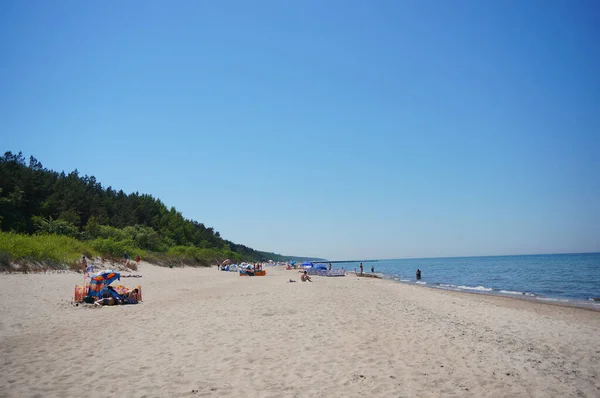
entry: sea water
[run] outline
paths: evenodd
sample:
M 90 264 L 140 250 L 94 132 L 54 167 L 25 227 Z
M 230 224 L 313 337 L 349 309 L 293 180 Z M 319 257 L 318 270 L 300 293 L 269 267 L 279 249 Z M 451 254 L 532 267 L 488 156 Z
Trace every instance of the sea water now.
M 529 255 L 513 256 L 469 257 L 443 258 L 401 259 L 363 261 L 364 271 L 369 274 L 373 265 L 375 272 L 382 276 L 399 282 L 419 284 L 434 288 L 511 296 L 529 297 L 542 300 L 572 302 L 576 304 L 586 304 L 600 306 L 600 253 Z M 359 270 L 359 262 L 335 263 L 335 268 L 343 268 L 347 271 Z M 422 280 L 416 280 L 416 269 L 422 270 Z

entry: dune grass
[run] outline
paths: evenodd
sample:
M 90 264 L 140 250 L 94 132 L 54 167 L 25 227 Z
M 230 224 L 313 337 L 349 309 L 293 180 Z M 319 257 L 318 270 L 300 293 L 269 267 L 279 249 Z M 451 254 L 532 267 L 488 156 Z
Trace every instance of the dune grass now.
M 26 271 L 35 269 L 27 266 L 28 263 L 36 263 L 38 270 L 49 269 L 69 269 L 81 271 L 80 259 L 82 255 L 91 258 L 98 256 L 115 261 L 120 261 L 126 251 L 132 261 L 138 254 L 145 260 L 158 265 L 167 266 L 171 265 L 208 266 L 221 261 L 225 258 L 237 259 L 238 255 L 228 250 L 210 248 L 206 249 L 193 246 L 174 246 L 166 252 L 151 252 L 138 248 L 131 239 L 99 238 L 94 240 L 84 241 L 62 235 L 29 235 L 6 232 L 0 232 L 0 267 L 9 271 Z M 12 268 L 10 264 L 22 264 L 18 269 Z
M 7 266 L 13 261 L 28 262 L 26 261 L 42 263 L 54 268 L 68 268 L 78 263 L 79 259 L 83 255 L 90 257 L 94 256 L 99 253 L 86 243 L 70 237 L 59 235 L 26 235 L 7 232 L 0 232 L 0 264 Z

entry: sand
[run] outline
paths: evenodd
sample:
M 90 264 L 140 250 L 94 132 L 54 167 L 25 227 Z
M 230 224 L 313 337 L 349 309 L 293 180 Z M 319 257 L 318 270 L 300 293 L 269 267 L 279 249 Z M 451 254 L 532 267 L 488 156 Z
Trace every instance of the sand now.
M 484 397 L 600 397 L 600 312 L 527 301 L 443 291 L 356 276 L 335 278 L 313 277 L 314 283 L 301 283 L 298 272 L 269 268 L 266 277 L 244 277 L 211 269 L 179 268 L 172 269 L 143 264 L 138 272 L 143 278 L 121 279 L 126 286 L 143 285 L 144 304 L 97 308 L 70 305 L 70 296 L 74 285 L 81 282 L 82 276 L 74 273 L 0 275 L 0 397 L 71 397 L 80 396 L 181 397 L 199 396 L 232 397 L 433 397 L 437 396 Z M 286 282 L 292 277 L 297 283 Z

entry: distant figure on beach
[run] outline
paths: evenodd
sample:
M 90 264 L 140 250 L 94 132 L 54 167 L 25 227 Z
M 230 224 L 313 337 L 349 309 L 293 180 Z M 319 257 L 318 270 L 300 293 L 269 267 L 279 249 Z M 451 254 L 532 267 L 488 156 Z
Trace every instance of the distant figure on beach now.
M 371 273 L 374 273 L 374 267 L 372 264 L 371 269 Z
M 82 256 L 82 265 L 84 272 L 86 272 L 87 266 L 87 261 L 85 256 Z
M 124 258 L 124 263 L 127 264 L 128 262 L 129 257 L 128 256 L 127 252 L 125 251 L 123 256 Z
M 421 270 L 419 269 L 417 269 L 416 274 L 416 279 L 419 280 L 421 279 Z
M 359 268 L 360 266 L 360 274 L 363 274 L 363 265 L 361 262 Z
M 311 282 L 312 282 L 312 281 L 310 277 L 307 273 L 307 271 L 304 271 L 304 272 L 301 277 L 301 280 L 304 282 L 308 281 Z
M 329 262 L 328 270 L 331 270 L 332 268 L 332 264 L 330 263 Z
M 141 260 L 141 258 L 139 254 L 136 256 L 136 263 L 139 263 Z

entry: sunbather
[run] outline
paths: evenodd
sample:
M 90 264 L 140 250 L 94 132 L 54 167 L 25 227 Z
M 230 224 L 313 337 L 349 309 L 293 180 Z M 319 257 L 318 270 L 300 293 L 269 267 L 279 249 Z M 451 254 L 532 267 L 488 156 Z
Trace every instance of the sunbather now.
M 98 306 L 101 305 L 115 305 L 116 303 L 115 299 L 112 297 L 104 297 L 94 302 L 94 305 Z
M 137 288 L 136 288 L 132 290 L 126 293 L 125 292 L 124 298 L 125 296 L 125 302 L 128 303 L 137 304 L 138 302 L 138 294 L 139 292 Z
M 304 283 L 305 282 L 307 281 L 312 282 L 311 277 L 307 274 L 307 270 L 306 272 L 305 270 L 301 277 L 301 279 Z
M 120 295 L 112 286 L 108 286 L 107 289 L 106 293 L 108 293 L 114 300 L 116 304 L 123 304 L 125 300 L 124 299 L 123 295 Z

